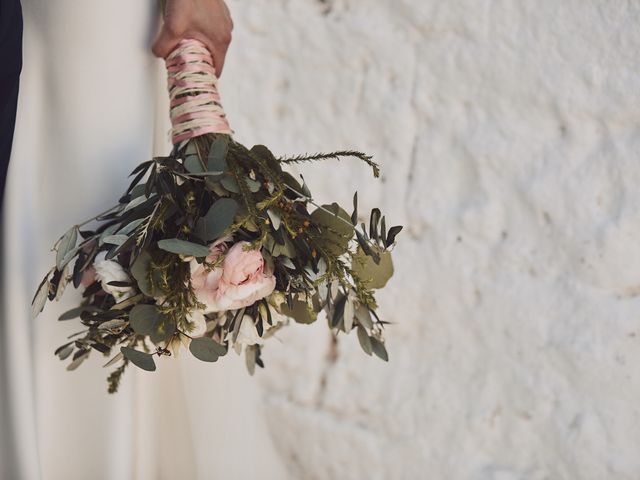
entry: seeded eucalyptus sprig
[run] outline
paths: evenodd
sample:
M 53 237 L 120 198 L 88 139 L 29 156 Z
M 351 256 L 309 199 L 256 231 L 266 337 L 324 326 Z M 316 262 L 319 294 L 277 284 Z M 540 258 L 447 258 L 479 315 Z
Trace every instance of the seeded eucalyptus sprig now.
M 362 350 L 388 361 L 383 335 L 386 322 L 378 318 L 375 290 L 384 287 L 394 272 L 390 254 L 402 226 L 386 227 L 386 220 L 377 207 L 370 212 L 368 225 L 359 222 L 357 193 L 354 197 L 351 215 L 336 203 L 318 204 L 303 179 L 298 179 L 282 168 L 288 164 L 351 157 L 365 162 L 378 177 L 379 166 L 363 153 L 350 151 L 277 158 L 262 144 L 248 149 L 224 134 L 207 134 L 177 145 L 170 155 L 143 162 L 131 172 L 132 181 L 115 206 L 88 220 L 72 227 L 55 243 L 56 263 L 39 285 L 31 306 L 35 317 L 49 300 L 59 299 L 68 283 L 82 290 L 82 304 L 60 316 L 59 320 L 79 322 L 83 328 L 54 352 L 61 360 L 70 359 L 68 370 L 74 370 L 95 350 L 109 358 L 104 367 L 116 367 L 108 378 L 109 392 L 115 392 L 129 363 L 151 372 L 156 369 L 154 357 L 169 356 L 183 344 L 200 360 L 214 362 L 233 348 L 239 351 L 244 341 L 248 371 L 265 366 L 261 357 L 262 341 L 275 334 L 290 319 L 300 323 L 313 323 L 324 310 L 330 328 L 336 333 L 356 331 Z M 241 308 L 204 314 L 205 330 L 196 334 L 198 318 L 205 309 L 191 283 L 193 265 L 202 265 L 208 273 L 223 268 L 226 250 L 211 260 L 212 241 L 225 245 L 242 241 L 261 254 L 267 269 L 275 279 L 275 289 L 267 296 Z M 245 323 L 248 317 L 259 338 L 247 341 Z M 114 270 L 114 278 L 106 280 L 105 268 Z

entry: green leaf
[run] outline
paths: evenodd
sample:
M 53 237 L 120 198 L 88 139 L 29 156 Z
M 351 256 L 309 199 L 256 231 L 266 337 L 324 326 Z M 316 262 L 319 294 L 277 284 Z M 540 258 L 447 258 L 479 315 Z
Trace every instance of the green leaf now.
M 184 166 L 186 170 L 190 173 L 202 173 L 206 170 L 203 167 L 202 163 L 197 155 L 188 155 L 184 161 Z
M 295 265 L 290 258 L 286 257 L 287 256 L 283 256 L 279 258 L 279 263 L 286 268 L 290 269 L 295 270 Z
M 130 238 L 126 235 L 122 234 L 117 234 L 119 235 L 110 235 L 106 236 L 102 239 L 103 243 L 111 244 L 120 246 L 121 245 Z
M 370 219 L 369 236 L 376 241 L 379 237 L 378 226 L 380 220 L 381 214 L 380 210 L 378 208 L 374 208 L 371 212 Z
M 267 212 L 268 216 L 273 227 L 273 229 L 277 231 L 280 227 L 281 223 L 281 218 L 280 214 L 272 209 L 268 209 Z
M 342 255 L 347 249 L 349 241 L 354 236 L 354 230 L 352 225 L 350 216 L 341 208 L 335 203 L 328 205 L 323 205 L 323 208 L 319 208 L 313 211 L 311 215 L 312 222 L 318 226 L 322 232 L 322 237 L 318 240 L 326 242 L 325 248 L 331 253 L 337 256 Z
M 355 314 L 358 323 L 367 329 L 373 328 L 373 322 L 369 308 L 364 305 L 360 304 L 356 309 Z
M 147 201 L 155 197 L 157 195 L 151 195 L 150 197 L 142 196 L 137 197 L 128 203 L 123 212 L 126 212 L 135 208 L 136 207 L 141 205 Z
M 366 331 L 362 326 L 357 326 L 357 334 L 360 345 L 364 352 L 368 355 L 372 355 L 372 344 L 371 339 L 368 335 Z
M 354 209 L 351 216 L 351 221 L 354 226 L 356 226 L 358 222 L 357 223 L 358 211 L 358 203 L 357 192 L 355 192 L 354 195 L 353 199 L 353 203 Z
M 355 311 L 354 313 L 354 303 L 350 295 L 346 300 L 344 307 L 343 316 L 344 332 L 349 333 L 353 327 Z
M 299 300 L 298 298 L 292 298 L 292 307 L 290 309 L 286 302 L 281 305 L 281 313 L 284 315 L 294 319 L 297 323 L 306 324 L 310 324 L 315 322 L 317 318 L 317 313 L 310 310 L 306 301 Z
M 145 218 L 141 218 L 133 221 L 128 224 L 119 230 L 117 232 L 118 235 L 127 235 L 136 229 L 140 224 L 146 220 Z
M 150 339 L 155 345 L 162 344 L 166 344 L 171 338 L 174 334 L 176 330 L 175 323 L 171 322 L 167 316 L 163 316 L 158 328 L 154 333 L 150 335 Z
M 86 351 L 86 352 L 82 354 L 73 360 L 67 367 L 67 371 L 72 371 L 74 370 L 87 359 L 90 353 L 90 351 Z
M 246 176 L 245 181 L 246 182 L 248 189 L 249 187 L 250 192 L 255 193 L 260 189 L 261 185 L 261 183 Z
M 104 230 L 100 235 L 99 240 L 99 245 L 102 246 L 104 238 L 109 236 L 115 233 L 118 229 L 120 225 L 121 224 L 115 224 L 111 225 Z
M 60 359 L 60 360 L 64 360 L 70 356 L 74 349 L 74 343 L 69 343 L 71 344 L 67 344 L 62 347 L 58 348 L 55 353 Z
M 144 370 L 149 371 L 156 371 L 156 366 L 152 355 L 148 353 L 136 350 L 132 348 L 128 347 L 121 347 L 120 351 L 123 355 L 135 365 Z
M 385 245 L 387 248 L 395 242 L 395 237 L 399 234 L 403 227 L 401 226 L 395 226 L 390 228 L 386 238 Z
M 122 352 L 119 352 L 104 365 L 102 366 L 105 368 L 109 367 L 113 365 L 124 358 L 124 354 L 123 356 Z
M 251 155 L 266 162 L 267 165 L 277 173 L 283 172 L 279 162 L 276 159 L 272 153 L 266 146 L 262 145 L 254 145 L 250 150 Z
M 151 255 L 147 252 L 142 252 L 136 259 L 130 269 L 133 276 L 136 281 L 141 292 L 148 296 L 153 297 L 154 294 L 151 283 L 149 279 L 149 275 L 151 264 Z
M 373 352 L 380 358 L 386 362 L 388 362 L 389 358 L 384 344 L 375 337 L 370 337 L 371 344 Z
M 56 262 L 56 266 L 60 271 L 68 261 L 71 258 L 66 255 L 74 250 L 76 245 L 78 229 L 74 226 L 64 234 L 59 243 L 57 247 Z
M 385 250 L 379 251 L 380 261 L 377 265 L 374 258 L 365 254 L 359 245 L 357 252 L 353 255 L 352 270 L 360 279 L 366 282 L 368 287 L 374 289 L 378 289 L 384 287 L 393 274 L 394 270 L 390 252 Z
M 233 177 L 229 175 L 223 177 L 220 181 L 221 185 L 228 191 L 232 193 L 240 193 L 240 189 L 234 177 Z
M 44 279 L 39 286 L 37 291 L 32 301 L 32 305 L 31 314 L 33 320 L 41 313 L 45 306 L 49 291 L 50 287 L 50 283 L 47 275 Z
M 235 200 L 228 198 L 223 198 L 216 201 L 211 207 L 205 216 L 199 219 L 196 226 L 196 235 L 205 242 L 217 239 L 233 222 L 236 213 L 238 209 L 238 204 Z
M 207 165 L 208 170 L 213 171 L 225 171 L 227 166 L 226 159 L 229 145 L 228 144 L 228 137 L 221 135 L 217 135 L 210 145 L 210 149 L 208 154 Z
M 248 373 L 252 376 L 254 375 L 255 371 L 256 360 L 257 354 L 257 348 L 254 344 L 245 348 L 245 361 Z
M 293 243 L 290 239 L 288 233 L 283 233 L 284 244 L 276 243 L 272 238 L 273 243 L 271 246 L 271 253 L 274 257 L 278 257 L 285 256 L 291 258 L 296 258 L 296 251 L 295 247 Z M 270 236 L 266 237 L 270 239 Z
M 205 257 L 210 254 L 209 248 L 206 246 L 183 240 L 174 238 L 175 239 L 166 239 L 158 241 L 158 247 L 163 250 L 173 253 L 189 256 L 200 257 Z
M 128 323 L 124 320 L 120 319 L 112 319 L 114 320 L 109 320 L 100 324 L 98 327 L 99 330 L 119 330 L 126 326 L 127 324 Z
M 132 308 L 129 314 L 129 321 L 132 328 L 137 334 L 146 336 L 154 334 L 163 320 L 163 317 L 160 311 L 153 305 L 139 304 Z
M 86 308 L 85 306 L 80 306 L 67 311 L 59 316 L 58 320 L 61 321 L 72 320 L 70 319 L 78 318 L 80 315 Z
M 209 362 L 216 362 L 220 356 L 224 356 L 227 352 L 224 346 L 207 337 L 194 338 L 190 343 L 189 349 L 196 358 L 202 361 Z

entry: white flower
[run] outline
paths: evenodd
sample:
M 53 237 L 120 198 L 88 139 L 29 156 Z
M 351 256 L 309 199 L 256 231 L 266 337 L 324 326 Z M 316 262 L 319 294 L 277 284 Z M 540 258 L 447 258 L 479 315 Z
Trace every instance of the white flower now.
M 244 315 L 242 319 L 236 339 L 234 343 L 234 348 L 239 355 L 243 345 L 250 345 L 261 344 L 262 340 L 257 331 L 253 318 L 249 315 Z M 229 332 L 230 336 L 233 332 Z
M 207 328 L 205 314 L 200 310 L 195 310 L 187 316 L 187 320 L 194 325 L 194 329 L 188 334 L 194 338 L 201 337 L 205 333 Z
M 109 285 L 109 282 L 131 282 L 131 280 L 121 265 L 114 260 L 105 260 L 106 252 L 102 251 L 95 257 L 94 264 L 96 279 L 101 282 L 102 289 L 106 292 L 114 296 L 118 303 L 134 295 L 136 291 L 130 286 L 124 287 Z

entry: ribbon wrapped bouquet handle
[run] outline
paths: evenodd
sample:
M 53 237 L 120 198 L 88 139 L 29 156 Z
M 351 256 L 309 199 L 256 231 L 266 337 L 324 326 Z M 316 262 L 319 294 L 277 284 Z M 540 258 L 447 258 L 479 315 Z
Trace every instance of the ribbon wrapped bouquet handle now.
M 57 300 L 70 284 L 81 293 L 79 305 L 58 318 L 78 323 L 79 330 L 54 352 L 73 371 L 91 354 L 104 356 L 108 374 L 108 392 L 116 392 L 126 368 L 132 364 L 146 371 L 156 370 L 156 358 L 174 355 L 183 348 L 202 361 L 215 362 L 232 350 L 245 355 L 249 373 L 264 365 L 262 354 L 268 339 L 293 321 L 309 325 L 323 316 L 333 334 L 354 332 L 364 352 L 388 360 L 384 337 L 386 322 L 378 316 L 375 292 L 386 284 L 393 273 L 391 254 L 402 226 L 389 227 L 379 208 L 373 208 L 362 222 L 355 193 L 350 213 L 336 203 L 318 203 L 305 182 L 287 171 L 287 165 L 351 157 L 365 162 L 378 177 L 379 169 L 369 156 L 353 150 L 278 158 L 263 144 L 248 148 L 235 141 L 221 103 L 213 62 L 206 46 L 195 40 L 185 40 L 166 58 L 174 150 L 169 155 L 144 161 L 132 171 L 130 185 L 112 208 L 73 226 L 55 242 L 56 262 L 37 288 L 31 307 L 34 318 L 43 310 L 47 301 Z

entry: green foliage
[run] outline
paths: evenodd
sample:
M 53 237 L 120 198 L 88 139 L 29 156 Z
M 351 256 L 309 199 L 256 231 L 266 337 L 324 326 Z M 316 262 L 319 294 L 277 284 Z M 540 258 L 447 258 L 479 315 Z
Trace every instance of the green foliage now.
M 202 337 L 191 340 L 189 349 L 195 357 L 202 361 L 209 362 L 213 362 L 217 361 L 219 357 L 226 354 L 226 348 L 222 345 L 207 337 Z
M 121 347 L 120 350 L 124 357 L 140 368 L 147 371 L 155 371 L 156 367 L 155 363 L 151 354 L 137 350 L 127 347 Z
M 227 353 L 239 336 L 242 317 L 250 315 L 258 335 L 266 339 L 283 326 L 275 312 L 303 324 L 314 323 L 323 310 L 333 331 L 348 333 L 354 330 L 365 353 L 389 360 L 382 338 L 385 323 L 378 318 L 374 289 L 383 287 L 394 272 L 390 252 L 402 227 L 396 226 L 387 229 L 386 220 L 379 209 L 373 208 L 367 225 L 359 223 L 357 194 L 351 215 L 336 203 L 321 205 L 315 202 L 305 180 L 282 170 L 288 164 L 352 157 L 367 163 L 378 177 L 379 169 L 369 156 L 352 150 L 277 159 L 266 146 L 257 145 L 249 149 L 225 135 L 203 135 L 180 145 L 168 156 L 145 161 L 132 170 L 130 185 L 115 206 L 68 230 L 56 243 L 56 263 L 40 284 L 32 302 L 33 317 L 42 311 L 47 301 L 59 298 L 68 282 L 79 288 L 99 251 L 123 267 L 129 279 L 109 282 L 108 286 L 132 290 L 127 299 L 115 299 L 97 280 L 82 289 L 82 305 L 60 315 L 60 320 L 79 322 L 84 328 L 54 352 L 60 359 L 69 361 L 68 370 L 76 369 L 94 350 L 111 358 L 104 367 L 118 365 L 108 377 L 109 392 L 116 392 L 128 363 L 150 372 L 157 368 L 153 356 L 169 355 L 186 339 L 191 354 L 202 361 L 214 362 Z M 192 339 L 193 313 L 204 308 L 191 286 L 191 261 L 194 257 L 207 271 L 223 265 L 225 244 L 215 261 L 208 262 L 209 244 L 226 236 L 233 239 L 225 245 L 244 240 L 264 257 L 266 270 L 275 276 L 276 288 L 272 295 L 240 309 L 206 315 L 206 335 Z M 263 366 L 261 345 L 249 345 L 244 349 L 249 372 Z

